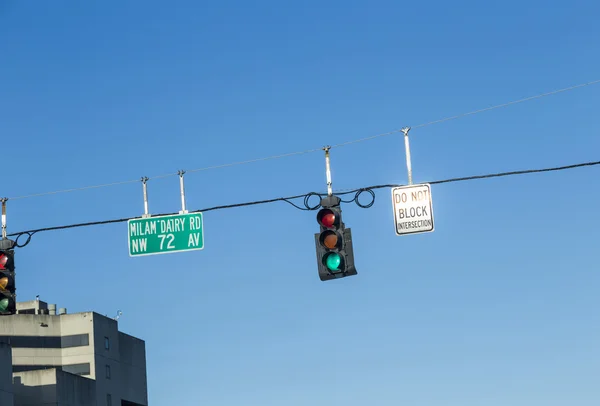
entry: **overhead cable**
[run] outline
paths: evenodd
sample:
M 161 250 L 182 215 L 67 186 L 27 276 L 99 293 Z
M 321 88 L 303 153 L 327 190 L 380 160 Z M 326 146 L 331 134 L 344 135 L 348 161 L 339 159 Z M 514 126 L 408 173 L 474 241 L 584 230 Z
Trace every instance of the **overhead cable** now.
M 412 128 L 420 128 L 453 120 L 492 110 L 501 108 L 557 94 L 600 83 L 600 79 L 596 80 L 524 98 L 460 114 L 413 126 Z M 185 171 L 189 173 L 199 172 L 265 161 L 300 155 L 322 151 L 322 147 L 258 158 L 199 168 L 188 170 Z M 109 187 L 140 182 L 140 179 L 122 181 L 53 191 L 19 196 L 8 198 L 11 200 L 17 200 L 79 191 Z M 363 138 L 347 141 L 333 145 L 329 148 L 338 148 L 353 144 L 367 141 L 401 132 L 401 129 L 391 131 Z M 173 172 L 144 179 L 160 179 L 169 177 L 178 176 L 179 172 Z
M 320 207 L 320 203 L 311 205 L 309 200 L 313 197 L 318 198 L 328 195 L 324 193 L 310 192 L 303 194 L 269 199 L 215 206 L 189 212 L 192 213 L 205 212 L 258 205 L 277 202 L 285 202 L 300 210 L 316 210 Z M 441 184 L 511 176 L 527 174 L 568 170 L 578 168 L 595 166 L 600 165 L 600 161 L 593 161 L 561 166 L 545 168 L 531 169 L 513 171 L 461 177 L 430 181 L 424 183 L 435 184 Z M 53 231 L 91 226 L 102 225 L 126 222 L 139 217 L 131 217 L 117 219 L 80 223 L 35 229 L 8 234 L 9 237 L 16 237 L 17 247 L 24 247 L 29 243 L 33 235 L 40 232 Z M 345 203 L 356 203 L 359 207 L 368 208 L 374 204 L 375 198 L 374 190 L 378 189 L 405 186 L 400 184 L 383 184 L 369 186 L 341 192 L 333 193 L 339 196 L 351 194 L 356 195 L 351 200 L 341 200 Z M 359 203 L 358 198 L 363 192 L 367 192 L 372 196 L 372 200 L 367 204 Z M 303 208 L 291 201 L 300 198 L 304 199 Z M 152 217 L 157 217 L 178 214 L 176 213 L 167 213 L 163 214 L 156 214 Z M 19 244 L 19 238 L 25 235 L 27 238 L 24 243 Z

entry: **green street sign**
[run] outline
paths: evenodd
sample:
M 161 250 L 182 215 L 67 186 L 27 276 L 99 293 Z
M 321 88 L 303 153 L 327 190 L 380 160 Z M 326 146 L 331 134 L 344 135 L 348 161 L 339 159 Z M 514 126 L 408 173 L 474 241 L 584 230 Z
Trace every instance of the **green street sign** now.
M 183 214 L 153 217 L 133 219 L 128 221 L 129 245 L 129 253 L 130 257 L 171 253 L 184 251 L 201 250 L 204 248 L 203 218 L 202 213 L 191 213 L 187 214 Z

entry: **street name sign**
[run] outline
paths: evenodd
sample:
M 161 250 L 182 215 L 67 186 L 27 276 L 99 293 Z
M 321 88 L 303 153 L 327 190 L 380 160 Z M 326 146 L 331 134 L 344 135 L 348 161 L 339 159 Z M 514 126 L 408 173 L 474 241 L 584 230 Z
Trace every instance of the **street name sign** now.
M 430 184 L 418 184 L 392 188 L 392 197 L 394 216 L 395 229 L 398 236 L 402 235 L 429 232 L 434 232 L 434 222 Z
M 141 218 L 133 219 L 128 221 L 129 249 L 129 255 L 132 257 L 161 254 L 185 251 L 202 250 L 204 246 L 203 217 L 202 213 L 191 213 L 187 214 L 183 214 Z

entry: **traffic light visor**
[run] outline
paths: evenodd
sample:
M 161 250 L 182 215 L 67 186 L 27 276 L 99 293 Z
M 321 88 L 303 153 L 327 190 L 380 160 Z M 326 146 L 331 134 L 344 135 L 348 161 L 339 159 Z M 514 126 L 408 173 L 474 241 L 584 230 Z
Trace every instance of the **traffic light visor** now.
M 327 228 L 332 228 L 336 225 L 337 221 L 337 217 L 333 211 L 329 209 L 323 209 L 318 212 L 317 217 L 318 222 L 322 225 Z

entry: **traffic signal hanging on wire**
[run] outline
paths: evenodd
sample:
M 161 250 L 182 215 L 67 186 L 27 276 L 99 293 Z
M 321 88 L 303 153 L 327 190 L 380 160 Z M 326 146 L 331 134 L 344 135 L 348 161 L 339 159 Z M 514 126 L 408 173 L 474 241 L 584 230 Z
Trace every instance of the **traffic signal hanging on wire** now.
M 13 249 L 0 250 L 0 315 L 11 315 L 16 313 L 16 297 L 15 276 L 14 253 Z
M 321 208 L 317 214 L 317 221 L 320 227 L 320 233 L 315 233 L 315 239 L 318 270 L 320 280 L 323 281 L 357 275 L 354 260 L 351 229 L 346 227 L 342 219 L 342 211 L 340 206 L 341 198 L 331 195 L 321 199 Z

